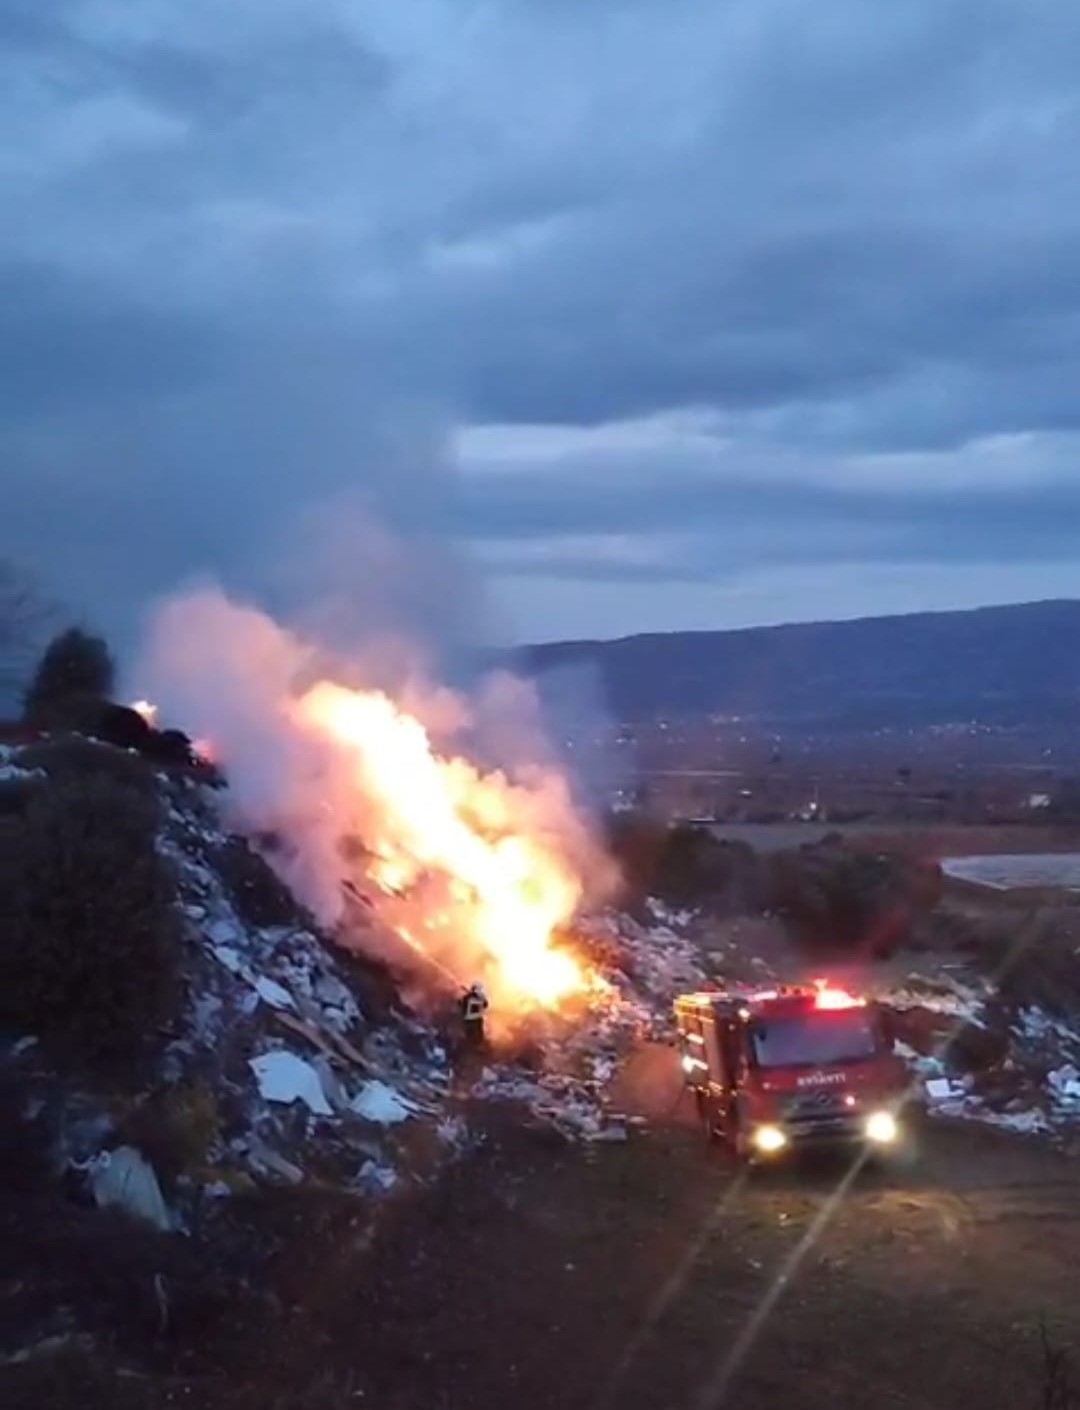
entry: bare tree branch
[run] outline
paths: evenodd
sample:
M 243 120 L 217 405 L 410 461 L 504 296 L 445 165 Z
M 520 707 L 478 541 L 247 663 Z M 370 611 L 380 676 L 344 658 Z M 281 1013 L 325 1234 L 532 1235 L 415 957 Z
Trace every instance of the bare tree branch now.
M 0 695 L 7 696 L 19 692 L 24 685 L 48 632 L 55 622 L 56 609 L 45 597 L 31 575 L 9 560 L 0 560 Z

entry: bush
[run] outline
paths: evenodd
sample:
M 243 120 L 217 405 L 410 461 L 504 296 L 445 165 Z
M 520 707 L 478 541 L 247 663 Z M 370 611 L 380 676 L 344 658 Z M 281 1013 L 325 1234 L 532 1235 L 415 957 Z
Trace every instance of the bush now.
M 772 907 L 790 921 L 796 938 L 810 948 L 825 950 L 853 950 L 883 957 L 910 941 L 915 920 L 934 908 L 941 896 L 941 869 L 901 856 L 874 855 L 846 847 L 838 834 L 791 852 L 777 853 L 771 860 Z
M 97 738 L 118 748 L 126 750 L 144 750 L 152 734 L 152 728 L 142 714 L 130 707 L 107 702 L 100 707 L 93 731 Z
M 105 773 L 63 774 L 29 796 L 22 822 L 0 859 L 0 880 L 9 918 L 0 937 L 0 1021 L 40 1036 L 87 1058 L 131 1057 L 150 1046 L 177 1009 L 181 993 L 179 974 L 179 922 L 172 873 L 155 847 L 160 820 L 157 798 Z
M 134 1145 L 150 1162 L 167 1189 L 174 1186 L 180 1176 L 196 1173 L 210 1162 L 212 1151 L 221 1137 L 222 1119 L 213 1089 L 207 1083 L 196 1081 L 156 1088 L 118 1123 L 117 1143 Z
M 156 785 L 152 768 L 143 757 L 88 738 L 69 735 L 43 741 L 26 747 L 18 756 L 19 767 L 29 770 L 41 770 L 52 784 L 68 782 L 94 777 L 103 777 L 127 788 L 156 797 Z
M 610 832 L 610 846 L 623 878 L 624 901 L 632 904 L 650 894 L 673 904 L 706 905 L 735 912 L 760 909 L 764 901 L 762 864 L 754 849 L 745 843 L 717 838 L 708 827 L 682 823 L 670 828 L 645 819 L 620 818 L 613 821 Z
M 71 628 L 54 638 L 46 648 L 27 693 L 24 706 L 25 717 L 30 722 L 45 728 L 83 728 L 86 709 L 94 702 L 105 702 L 112 691 L 115 673 L 114 663 L 105 640 L 77 628 Z

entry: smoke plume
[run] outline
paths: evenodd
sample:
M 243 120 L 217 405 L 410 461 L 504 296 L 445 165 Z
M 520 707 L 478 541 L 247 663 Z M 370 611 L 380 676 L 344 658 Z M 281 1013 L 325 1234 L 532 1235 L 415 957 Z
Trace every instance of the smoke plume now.
M 220 589 L 209 585 L 172 597 L 154 613 L 137 682 L 139 691 L 159 706 L 162 720 L 210 742 L 227 773 L 229 822 L 250 834 L 273 832 L 285 845 L 270 858 L 303 901 L 349 945 L 373 946 L 388 932 L 443 984 L 483 979 L 504 1008 L 554 1007 L 588 982 L 559 937 L 579 907 L 611 883 L 610 872 L 545 734 L 539 705 L 529 685 L 504 673 L 489 678 L 470 698 L 430 683 L 419 649 L 386 631 L 346 655 L 328 652 L 325 641 L 279 624 L 259 607 L 233 601 Z M 358 925 L 347 898 L 358 891 L 368 900 L 379 926 Z

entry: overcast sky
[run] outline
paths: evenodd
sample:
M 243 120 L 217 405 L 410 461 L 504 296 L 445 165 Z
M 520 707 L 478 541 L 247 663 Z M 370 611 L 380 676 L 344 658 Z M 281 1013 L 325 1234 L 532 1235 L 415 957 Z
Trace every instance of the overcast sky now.
M 132 605 L 198 571 L 286 602 L 304 593 L 312 559 L 349 565 L 359 594 L 378 595 L 392 535 L 414 547 L 390 564 L 398 589 L 417 563 L 421 614 L 484 617 L 487 629 L 525 639 L 729 625 L 1080 594 L 1080 4 L 1072 0 L 220 0 L 4 0 L 0 7 L 0 429 L 3 551 L 35 567 L 59 594 L 106 625 L 129 624 Z M 487 577 L 486 613 L 456 547 Z

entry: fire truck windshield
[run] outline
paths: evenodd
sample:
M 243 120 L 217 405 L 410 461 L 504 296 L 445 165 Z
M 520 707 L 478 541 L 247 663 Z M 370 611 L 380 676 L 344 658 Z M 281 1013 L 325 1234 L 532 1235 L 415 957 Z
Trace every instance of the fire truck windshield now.
M 821 1066 L 860 1061 L 873 1056 L 879 1049 L 879 1038 L 873 1013 L 863 1007 L 838 1010 L 813 1010 L 762 1019 L 753 1025 L 750 1034 L 754 1057 L 761 1068 L 774 1068 L 789 1066 Z

